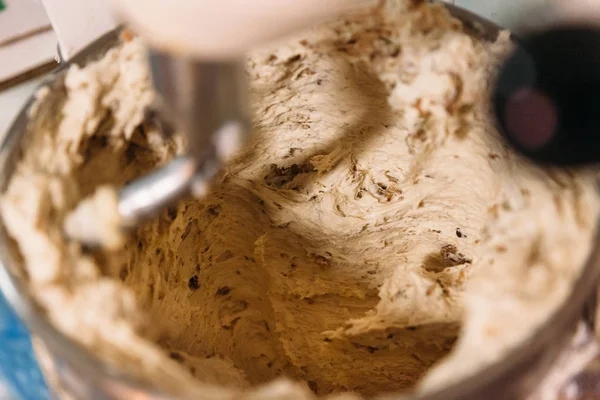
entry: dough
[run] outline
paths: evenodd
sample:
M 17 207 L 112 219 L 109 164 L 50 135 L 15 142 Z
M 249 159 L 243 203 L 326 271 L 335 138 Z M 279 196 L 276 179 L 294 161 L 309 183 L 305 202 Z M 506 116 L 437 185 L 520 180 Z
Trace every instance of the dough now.
M 509 151 L 501 141 L 490 118 L 486 93 L 500 57 L 511 47 L 505 32 L 493 44 L 473 39 L 443 7 L 424 4 L 408 10 L 392 1 L 251 54 L 247 67 L 252 89 L 255 127 L 250 144 L 225 167 L 207 198 L 183 202 L 137 230 L 118 251 L 93 251 L 65 238 L 64 218 L 83 199 L 99 189 L 104 199 L 125 183 L 165 163 L 186 148 L 179 136 L 164 137 L 143 114 L 153 97 L 142 43 L 137 38 L 109 51 L 103 58 L 83 68 L 71 67 L 60 87 L 40 92 L 25 150 L 2 200 L 2 217 L 20 252 L 32 293 L 56 327 L 104 360 L 173 393 L 204 399 L 307 399 L 337 393 L 346 399 L 412 388 L 425 392 L 462 378 L 499 359 L 536 329 L 564 300 L 581 271 L 592 244 L 599 207 L 593 171 L 561 171 L 536 167 Z

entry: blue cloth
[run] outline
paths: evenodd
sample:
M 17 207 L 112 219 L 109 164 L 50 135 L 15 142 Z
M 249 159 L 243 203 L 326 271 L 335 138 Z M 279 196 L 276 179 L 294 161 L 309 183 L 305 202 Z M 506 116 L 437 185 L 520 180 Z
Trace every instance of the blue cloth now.
M 0 400 L 45 400 L 50 398 L 47 388 L 32 349 L 29 333 L 25 327 L 12 311 L 0 291 Z

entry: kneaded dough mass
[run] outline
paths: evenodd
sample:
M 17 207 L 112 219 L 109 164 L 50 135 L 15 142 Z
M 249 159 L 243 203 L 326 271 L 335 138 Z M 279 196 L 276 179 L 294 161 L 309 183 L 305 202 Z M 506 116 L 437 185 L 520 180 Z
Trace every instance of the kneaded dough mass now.
M 501 141 L 489 116 L 488 90 L 500 57 L 511 47 L 505 32 L 494 43 L 474 39 L 443 7 L 424 4 L 407 8 L 391 1 L 253 53 L 246 64 L 253 97 L 254 130 L 250 144 L 227 165 L 207 198 L 182 202 L 135 232 L 122 249 L 110 252 L 86 249 L 63 234 L 64 219 L 80 200 L 100 190 L 109 210 L 115 189 L 186 151 L 181 136 L 163 136 L 143 112 L 154 99 L 143 45 L 137 38 L 124 43 L 84 68 L 72 67 L 59 87 L 40 90 L 22 157 L 2 199 L 2 217 L 19 249 L 33 295 L 57 328 L 106 361 L 171 392 L 201 399 L 305 399 L 336 394 L 347 399 L 415 388 L 423 392 L 460 379 L 495 361 L 528 336 L 562 303 L 584 265 L 594 233 L 599 206 L 593 172 L 541 169 L 516 156 Z M 110 220 L 110 215 L 99 214 L 99 222 Z

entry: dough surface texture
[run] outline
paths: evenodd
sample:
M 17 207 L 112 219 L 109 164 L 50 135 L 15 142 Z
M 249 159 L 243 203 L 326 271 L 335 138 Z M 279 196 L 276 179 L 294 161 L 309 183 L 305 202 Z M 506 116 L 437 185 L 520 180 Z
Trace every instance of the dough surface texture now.
M 497 64 L 511 46 L 506 32 L 493 43 L 474 39 L 443 7 L 424 5 L 408 9 L 391 2 L 319 27 L 249 55 L 247 69 L 253 100 L 254 131 L 250 143 L 225 167 L 207 198 L 186 201 L 168 210 L 127 238 L 124 247 L 111 251 L 90 251 L 67 239 L 63 229 L 66 217 L 82 199 L 99 192 L 106 201 L 89 204 L 103 208 L 101 223 L 113 223 L 114 190 L 186 151 L 180 136 L 164 137 L 143 112 L 154 98 L 142 41 L 128 40 L 85 68 L 71 67 L 58 88 L 40 90 L 24 151 L 0 204 L 4 223 L 19 249 L 32 294 L 58 329 L 106 361 L 173 393 L 201 399 L 310 399 L 320 396 L 354 399 L 416 387 L 421 393 L 460 379 L 495 361 L 527 337 L 563 302 L 581 271 L 592 246 L 599 206 L 593 171 L 560 171 L 536 167 L 505 148 L 489 115 L 488 92 Z

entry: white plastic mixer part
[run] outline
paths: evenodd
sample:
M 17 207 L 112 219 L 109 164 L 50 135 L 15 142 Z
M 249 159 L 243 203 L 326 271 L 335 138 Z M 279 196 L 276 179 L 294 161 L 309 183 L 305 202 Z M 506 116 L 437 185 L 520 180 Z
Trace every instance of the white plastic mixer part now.
M 353 8 L 377 3 L 377 0 L 224 0 L 215 1 L 195 0 L 112 0 L 115 8 L 122 18 L 126 21 L 152 45 L 166 51 L 209 59 L 236 58 L 258 44 L 275 39 L 318 22 L 347 12 Z

